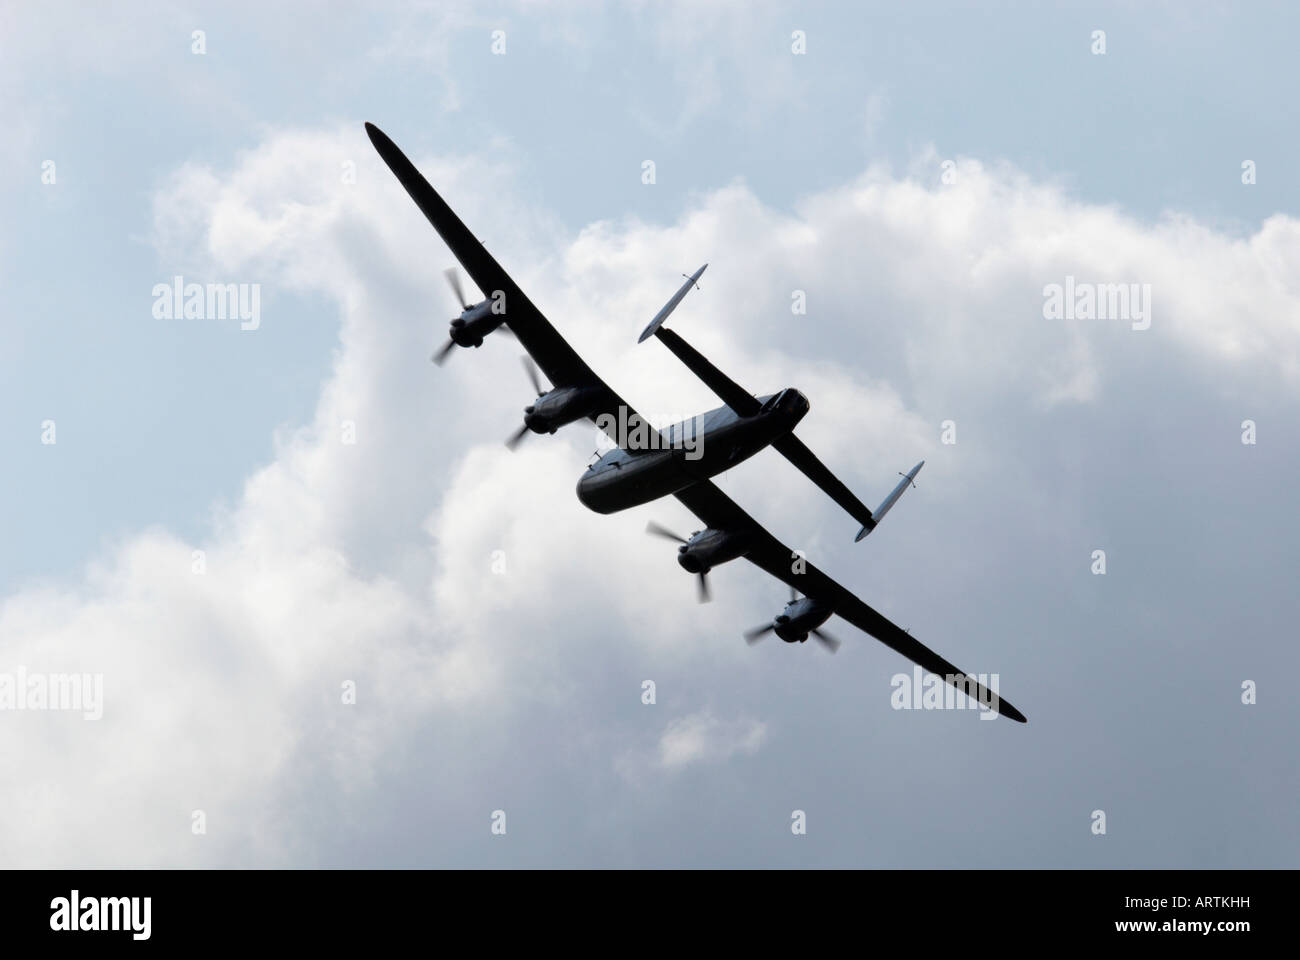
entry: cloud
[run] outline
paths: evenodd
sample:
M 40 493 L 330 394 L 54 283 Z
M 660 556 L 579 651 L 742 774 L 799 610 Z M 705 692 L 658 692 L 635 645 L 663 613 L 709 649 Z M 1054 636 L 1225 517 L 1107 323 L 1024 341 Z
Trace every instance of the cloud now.
M 767 735 L 766 724 L 754 718 L 741 718 L 731 721 L 721 721 L 706 710 L 670 722 L 658 744 L 658 762 L 664 769 L 675 769 L 698 763 L 724 761 L 737 754 L 752 755 L 760 749 Z
M 577 804 L 592 817 L 644 816 L 614 775 L 630 749 L 666 772 L 764 752 L 774 778 L 802 762 L 784 736 L 817 735 L 847 756 L 864 710 L 883 726 L 873 762 L 900 762 L 918 738 L 937 751 L 930 717 L 900 725 L 886 706 L 897 657 L 863 637 L 831 669 L 802 647 L 745 648 L 739 631 L 779 607 L 785 590 L 739 564 L 716 572 L 715 604 L 696 607 L 690 580 L 642 530 L 647 517 L 690 523 L 675 502 L 603 518 L 583 510 L 571 491 L 596 441 L 584 426 L 503 449 L 529 395 L 513 346 L 498 337 L 434 370 L 426 361 L 449 303 L 439 272 L 451 257 L 355 129 L 278 132 L 225 168 L 182 167 L 155 198 L 154 240 L 169 263 L 267 283 L 278 296 L 323 295 L 338 309 L 339 343 L 311 420 L 279 431 L 274 454 L 197 543 L 154 528 L 126 537 L 89 563 L 79 582 L 24 588 L 0 605 L 0 634 L 9 664 L 105 673 L 105 719 L 93 723 L 51 714 L 2 718 L 0 748 L 22 774 L 0 786 L 0 853 L 10 865 L 406 862 L 474 863 L 483 857 L 461 827 L 505 801 L 542 821 Z M 654 343 L 636 346 L 635 335 L 675 286 L 678 273 L 709 260 L 704 286 L 680 307 L 673 324 L 754 392 L 802 384 L 814 406 L 799 434 L 867 500 L 888 491 L 898 470 L 926 456 L 932 519 L 896 511 L 864 550 L 849 553 L 853 524 L 768 452 L 721 481 L 756 516 L 887 613 L 947 631 L 927 640 L 966 669 L 1003 671 L 1002 690 L 1035 717 L 1020 691 L 1052 689 L 1025 641 L 939 619 L 935 590 L 976 623 L 961 591 L 979 592 L 982 569 L 1019 570 L 1015 537 L 1033 538 L 1049 516 L 1052 534 L 1069 540 L 1090 521 L 1060 512 L 1059 446 L 1040 420 L 1091 408 L 1112 412 L 1152 381 L 1182 397 L 1232 389 L 1264 406 L 1293 395 L 1297 366 L 1300 223 L 1278 215 L 1241 241 L 1174 214 L 1150 225 L 1006 170 L 963 159 L 954 185 L 875 169 L 780 213 L 738 183 L 704 196 L 674 225 L 599 222 L 568 238 L 500 157 L 419 157 L 421 167 L 592 365 L 646 412 L 707 409 L 718 403 Z M 1096 282 L 1150 282 L 1156 303 L 1148 332 L 1122 322 L 1044 320 L 1041 288 L 1070 275 Z M 953 734 L 937 768 L 958 782 L 1008 758 L 980 737 L 1006 736 L 1009 725 L 973 723 Z M 596 841 L 576 838 L 566 851 L 521 839 L 517 862 L 591 861 Z M 636 783 L 668 807 L 682 788 L 645 774 Z M 638 685 L 647 674 L 660 678 L 661 707 L 642 708 Z M 951 416 L 962 439 L 939 458 L 939 422 Z M 408 838 L 413 811 L 447 831 Z M 340 181 L 340 163 L 358 161 L 357 184 Z M 191 833 L 192 811 L 206 811 L 208 834 Z M 621 854 L 633 864 L 661 855 L 636 847 Z M 806 292 L 808 313 L 792 313 L 793 292 Z

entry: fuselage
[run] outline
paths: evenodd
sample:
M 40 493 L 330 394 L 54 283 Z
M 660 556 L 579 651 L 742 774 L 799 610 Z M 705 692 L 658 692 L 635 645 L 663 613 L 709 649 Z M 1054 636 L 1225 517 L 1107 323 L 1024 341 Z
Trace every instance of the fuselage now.
M 611 450 L 590 466 L 577 485 L 577 496 L 582 503 L 597 513 L 609 514 L 667 496 L 724 471 L 745 460 L 790 431 L 809 410 L 809 402 L 800 391 L 790 388 L 762 398 L 762 407 L 754 416 L 741 417 L 726 405 L 659 431 L 650 431 L 648 448 Z

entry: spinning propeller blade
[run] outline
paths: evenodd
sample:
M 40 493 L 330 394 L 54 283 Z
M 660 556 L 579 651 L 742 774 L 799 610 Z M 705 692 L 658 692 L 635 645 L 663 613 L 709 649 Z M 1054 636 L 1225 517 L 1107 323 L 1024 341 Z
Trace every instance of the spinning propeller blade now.
M 840 641 L 819 628 L 815 628 L 810 632 L 814 637 L 825 646 L 830 653 L 836 653 L 841 644 Z
M 684 544 L 688 542 L 686 539 L 660 525 L 653 521 L 649 521 L 646 526 L 646 533 L 658 536 Z
M 529 432 L 528 424 L 524 424 L 513 434 L 505 441 L 506 447 L 513 451 L 520 442 Z
M 525 355 L 521 357 L 525 371 L 538 397 L 541 397 L 545 392 L 541 387 L 537 368 L 535 363 L 530 356 Z M 502 327 L 503 330 L 508 328 Z
M 454 340 L 449 339 L 442 347 L 431 356 L 432 362 L 441 366 L 450 352 L 456 345 Z
M 444 274 L 455 295 L 457 302 L 461 305 L 462 311 L 467 310 L 470 306 L 465 298 L 458 270 L 454 267 L 445 269 Z

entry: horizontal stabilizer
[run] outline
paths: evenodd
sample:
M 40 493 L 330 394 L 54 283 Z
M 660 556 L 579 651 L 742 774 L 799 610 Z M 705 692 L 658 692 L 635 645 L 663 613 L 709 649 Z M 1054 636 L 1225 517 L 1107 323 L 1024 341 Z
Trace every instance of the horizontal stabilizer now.
M 771 446 L 802 472 L 868 531 L 876 524 L 872 513 L 822 462 L 807 446 L 791 432 L 772 440 Z M 739 416 L 748 417 L 757 415 L 762 407 L 761 401 L 728 377 L 674 331 L 660 326 L 652 333 Z
M 793 432 L 772 441 L 772 447 L 784 456 L 856 520 L 863 525 L 864 531 L 874 527 L 876 519 L 871 512 L 820 460 Z
M 855 542 L 860 540 L 872 530 L 897 501 L 909 486 L 913 485 L 914 479 L 924 465 L 924 461 L 921 461 L 909 471 L 884 500 L 873 514 L 873 523 L 865 524 L 856 537 Z
M 746 390 L 728 377 L 674 331 L 666 328 L 659 328 L 654 333 L 667 348 L 679 358 L 691 371 L 738 415 L 746 417 L 756 415 L 762 406 L 761 402 Z

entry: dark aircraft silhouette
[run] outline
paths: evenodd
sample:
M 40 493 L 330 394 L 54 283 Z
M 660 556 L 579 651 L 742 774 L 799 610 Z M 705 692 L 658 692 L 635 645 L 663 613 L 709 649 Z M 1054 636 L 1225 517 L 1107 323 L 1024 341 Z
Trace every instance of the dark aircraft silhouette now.
M 810 634 L 834 651 L 838 643 L 820 628 L 835 614 L 1004 716 L 1025 723 L 1025 715 L 894 624 L 773 537 L 709 479 L 771 445 L 862 524 L 856 540 L 869 533 L 912 481 L 922 464 L 915 466 L 873 515 L 791 431 L 810 408 L 806 396 L 791 387 L 765 397 L 755 397 L 726 377 L 677 334 L 661 325 L 706 268 L 691 276 L 641 335 L 641 341 L 655 335 L 724 401 L 725 406 L 664 430 L 655 430 L 590 369 L 493 258 L 394 143 L 372 123 L 365 128 L 375 148 L 478 287 L 489 295 L 477 304 L 469 304 L 453 271 L 448 274 L 463 312 L 451 322 L 450 341 L 433 356 L 441 363 L 455 346 L 476 348 L 497 329 L 511 332 L 554 386 L 543 392 L 531 364 L 527 367 L 539 396 L 525 411 L 523 428 L 507 441 L 512 446 L 529 432 L 554 433 L 559 427 L 585 418 L 593 421 L 618 445 L 589 467 L 577 484 L 578 499 L 595 512 L 612 513 L 672 494 L 698 517 L 706 528 L 682 539 L 652 524 L 649 530 L 680 540 L 678 564 L 700 577 L 701 599 L 707 599 L 707 574 L 712 567 L 742 556 L 791 587 L 791 602 L 769 623 L 745 635 L 752 642 L 771 632 L 787 642 L 805 642 Z

